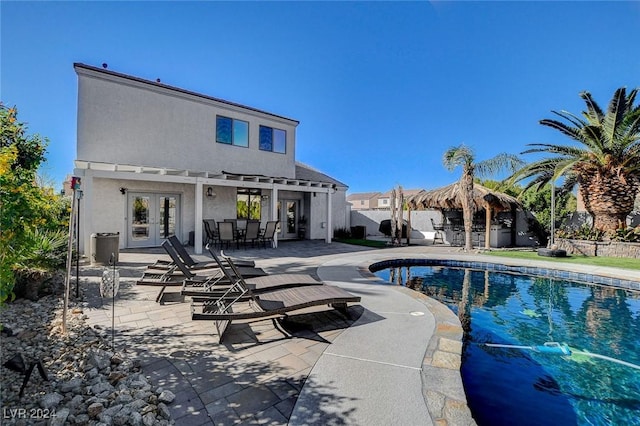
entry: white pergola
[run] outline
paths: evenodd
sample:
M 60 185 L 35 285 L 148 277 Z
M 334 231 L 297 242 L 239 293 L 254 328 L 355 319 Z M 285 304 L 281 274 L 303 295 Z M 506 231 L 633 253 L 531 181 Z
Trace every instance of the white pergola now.
M 82 187 L 85 193 L 92 193 L 94 178 L 132 180 L 165 183 L 176 183 L 194 185 L 195 202 L 194 215 L 195 222 L 194 249 L 196 254 L 202 253 L 203 247 L 202 235 L 203 227 L 203 187 L 208 185 L 217 186 L 227 186 L 239 188 L 253 188 L 268 189 L 272 191 L 270 199 L 270 213 L 273 218 L 277 217 L 278 190 L 285 190 L 303 192 L 325 193 L 327 206 L 326 229 L 325 241 L 330 244 L 332 237 L 331 213 L 332 209 L 331 194 L 336 191 L 334 183 L 255 175 L 246 175 L 223 172 L 198 171 L 142 166 L 127 165 L 89 161 L 75 160 L 75 166 L 74 175 L 82 177 Z M 91 234 L 95 228 L 90 214 L 85 214 L 83 224 L 84 230 L 83 237 L 84 247 L 89 247 Z M 91 212 L 92 205 L 91 198 L 87 197 L 84 201 L 84 212 Z M 277 247 L 277 236 L 274 240 Z

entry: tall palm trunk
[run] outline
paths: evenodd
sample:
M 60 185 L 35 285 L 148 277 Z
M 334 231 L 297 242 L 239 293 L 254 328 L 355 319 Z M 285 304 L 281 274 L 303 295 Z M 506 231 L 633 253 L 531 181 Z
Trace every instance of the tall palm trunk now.
M 463 172 L 460 181 L 461 189 L 460 193 L 463 210 L 463 220 L 465 232 L 465 250 L 470 252 L 473 248 L 472 239 L 473 215 L 473 180 L 474 168 L 472 164 L 468 164 L 463 167 Z
M 635 177 L 626 177 L 612 171 L 600 171 L 593 173 L 584 173 L 579 176 L 580 190 L 586 209 L 594 218 L 593 228 L 610 233 L 621 227 L 626 226 L 626 218 L 634 208 L 635 194 L 637 194 L 640 183 Z

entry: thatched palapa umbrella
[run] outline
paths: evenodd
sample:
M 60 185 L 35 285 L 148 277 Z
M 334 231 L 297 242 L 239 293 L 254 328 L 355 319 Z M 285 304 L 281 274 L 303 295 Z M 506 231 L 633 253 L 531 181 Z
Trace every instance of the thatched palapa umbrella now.
M 500 192 L 492 190 L 476 183 L 474 183 L 472 202 L 474 211 L 478 211 L 483 207 L 486 211 L 486 227 L 485 248 L 490 248 L 490 226 L 492 211 L 506 211 L 523 208 L 521 204 L 516 198 Z M 422 191 L 407 199 L 407 204 L 409 208 L 414 210 L 435 209 L 462 209 L 459 181 L 447 186 L 427 191 Z

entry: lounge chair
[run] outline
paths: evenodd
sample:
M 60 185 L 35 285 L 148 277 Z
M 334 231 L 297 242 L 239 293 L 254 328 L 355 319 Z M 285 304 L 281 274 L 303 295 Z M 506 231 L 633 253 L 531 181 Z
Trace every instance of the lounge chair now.
M 145 271 L 141 277 L 136 282 L 137 285 L 180 285 L 184 278 L 185 277 L 175 272 L 177 267 L 174 265 L 166 269 L 160 269 L 156 270 L 150 269 Z
M 225 279 L 202 281 L 185 280 L 181 292 L 182 296 L 187 296 L 205 298 L 212 298 L 219 297 L 227 291 L 228 284 L 237 281 L 242 281 L 243 285 L 255 293 L 290 287 L 296 287 L 310 285 L 322 285 L 323 283 L 310 275 L 304 274 L 272 274 L 259 277 L 249 278 L 245 279 L 240 269 L 235 265 L 235 261 L 225 256 L 219 257 L 208 244 L 207 248 L 213 258 L 216 260 Z
M 157 270 L 147 270 L 143 275 L 136 283 L 140 285 L 173 286 L 182 285 L 185 280 L 192 282 L 210 282 L 216 279 L 225 280 L 218 265 L 212 265 L 209 269 L 200 271 L 208 273 L 205 275 L 198 275 L 188 268 L 168 240 L 165 240 L 161 245 L 169 255 L 173 265 L 170 270 L 165 271 Z M 267 275 L 265 271 L 260 268 L 250 267 L 240 267 L 239 269 L 244 277 L 257 277 Z
M 265 319 L 272 319 L 286 317 L 288 312 L 295 311 L 314 306 L 328 305 L 340 311 L 348 317 L 347 304 L 360 302 L 361 298 L 346 291 L 341 288 L 329 285 L 312 285 L 275 290 L 256 294 L 243 284 L 243 280 L 238 280 L 224 293 L 217 298 L 199 301 L 192 301 L 191 311 L 193 320 L 214 320 L 219 340 L 221 342 L 228 326 L 234 320 Z M 249 311 L 233 311 L 245 298 L 249 299 Z
M 219 267 L 215 261 L 211 262 L 198 262 L 193 259 L 184 246 L 176 236 L 173 235 L 168 238 L 169 243 L 174 247 L 179 256 L 187 267 L 192 270 L 210 269 Z M 175 266 L 174 262 L 160 259 L 152 265 L 148 265 L 148 269 L 160 270 L 164 269 L 168 269 Z M 237 259 L 234 261 L 237 266 L 246 267 L 255 267 L 255 262 L 251 260 Z

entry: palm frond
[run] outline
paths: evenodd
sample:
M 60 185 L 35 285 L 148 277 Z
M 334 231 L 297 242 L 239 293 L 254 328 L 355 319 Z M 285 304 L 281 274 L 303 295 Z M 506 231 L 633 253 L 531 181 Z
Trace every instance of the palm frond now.
M 464 144 L 455 147 L 451 147 L 444 152 L 443 159 L 443 164 L 450 172 L 458 166 L 469 166 L 473 163 L 474 157 L 473 151 L 469 147 Z
M 548 153 L 559 154 L 563 156 L 578 157 L 582 157 L 587 151 L 583 149 L 576 147 L 560 145 L 550 144 L 536 143 L 534 144 L 528 144 L 527 146 L 533 147 L 521 152 L 521 154 L 536 153 L 542 153 L 540 152 Z
M 565 175 L 565 177 L 564 181 L 562 184 L 560 188 L 560 193 L 561 195 L 565 193 L 571 192 L 576 185 L 577 183 L 577 175 L 573 173 L 569 173 L 571 174 Z
M 590 93 L 586 91 L 579 93 L 580 97 L 584 100 L 587 105 L 587 111 L 582 113 L 588 118 L 589 122 L 600 125 L 604 114 L 602 110 L 599 106 L 593 99 Z
M 604 146 L 602 134 L 602 127 L 594 125 L 589 125 L 582 128 L 581 130 L 584 136 L 584 144 L 593 150 L 600 152 L 604 151 Z
M 502 153 L 492 158 L 475 164 L 475 170 L 478 175 L 485 176 L 496 174 L 503 170 L 513 173 L 517 170 L 521 168 L 526 164 L 522 159 L 515 155 L 506 153 Z
M 607 112 L 602 123 L 603 133 L 606 139 L 605 142 L 608 146 L 612 146 L 615 144 L 618 124 L 621 122 L 627 110 L 626 105 L 626 88 L 618 88 L 610 102 Z
M 576 115 L 570 112 L 563 110 L 559 112 L 557 111 L 552 111 L 552 113 L 557 115 L 567 121 L 574 125 L 575 127 L 580 128 L 589 124 L 589 121 L 585 121 Z
M 583 136 L 580 132 L 580 129 L 575 127 L 571 127 L 559 121 L 548 119 L 544 119 L 539 121 L 540 124 L 546 126 L 553 128 L 568 136 L 576 141 L 583 142 Z

